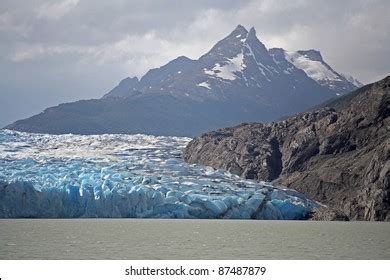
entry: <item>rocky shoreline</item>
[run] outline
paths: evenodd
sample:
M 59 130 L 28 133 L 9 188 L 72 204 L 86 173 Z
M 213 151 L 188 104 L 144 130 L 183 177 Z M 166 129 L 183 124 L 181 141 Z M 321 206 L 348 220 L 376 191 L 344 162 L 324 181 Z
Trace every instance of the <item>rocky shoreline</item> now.
M 191 141 L 185 149 L 184 158 L 188 163 L 198 163 L 226 170 L 249 179 L 268 181 L 295 189 L 313 199 L 327 205 L 328 209 L 322 209 L 313 214 L 313 219 L 340 220 L 369 220 L 390 221 L 390 87 L 390 76 L 380 81 L 363 87 L 354 92 L 327 103 L 313 111 L 299 114 L 281 121 L 265 124 L 260 123 L 244 124 L 234 127 L 221 129 L 207 133 Z

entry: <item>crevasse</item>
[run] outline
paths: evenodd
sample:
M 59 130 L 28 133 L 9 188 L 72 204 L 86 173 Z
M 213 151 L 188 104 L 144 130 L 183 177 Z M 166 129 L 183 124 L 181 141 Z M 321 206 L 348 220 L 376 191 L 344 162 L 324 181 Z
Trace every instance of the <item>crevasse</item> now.
M 119 218 L 212 218 L 239 219 L 304 219 L 318 204 L 293 190 L 275 187 L 269 184 L 246 180 L 226 172 L 199 165 L 188 165 L 181 158 L 181 152 L 190 139 L 175 137 L 159 137 L 143 135 L 95 135 L 89 136 L 32 134 L 0 130 L 0 218 L 19 218 L 23 217 L 42 218 L 76 218 L 80 217 Z

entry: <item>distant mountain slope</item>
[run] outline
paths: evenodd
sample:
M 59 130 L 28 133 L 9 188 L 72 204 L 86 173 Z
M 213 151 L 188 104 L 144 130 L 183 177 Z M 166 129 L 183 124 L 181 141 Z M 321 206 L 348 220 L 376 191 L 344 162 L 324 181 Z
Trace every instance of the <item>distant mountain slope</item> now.
M 310 59 L 322 65 L 309 71 L 300 64 L 295 63 L 292 59 L 288 59 L 285 51 L 278 49 L 267 50 L 257 37 L 253 27 L 248 31 L 240 24 L 227 37 L 220 41 L 208 52 L 196 60 L 181 56 L 159 68 L 149 70 L 140 80 L 136 77 L 124 79 L 100 100 L 80 101 L 61 105 L 47 109 L 43 113 L 7 126 L 8 129 L 33 132 L 94 134 L 99 133 L 147 133 L 161 135 L 177 135 L 194 136 L 213 128 L 246 122 L 259 121 L 270 121 L 288 115 L 305 110 L 330 98 L 356 88 L 354 84 L 343 78 L 325 63 L 317 51 L 297 52 L 310 63 Z M 325 68 L 337 78 L 332 80 L 327 76 L 322 79 L 314 79 L 321 76 Z
M 286 51 L 282 49 L 270 49 L 269 51 L 278 65 L 283 65 L 285 73 L 290 73 L 293 69 L 292 65 L 305 72 L 307 76 L 322 86 L 332 91 L 337 95 L 340 95 L 354 90 L 364 85 L 352 77 L 341 74 L 338 73 L 334 70 L 324 61 L 320 52 L 316 50 L 309 50 L 305 51 L 301 50 L 294 52 Z
M 139 133 L 155 135 L 194 136 L 206 131 L 229 125 L 235 125 L 240 120 L 253 121 L 257 119 L 271 120 L 272 112 L 258 110 L 258 106 L 245 99 L 218 102 L 214 101 L 202 102 L 194 100 L 182 99 L 163 94 L 155 96 L 150 95 L 134 96 L 126 98 L 114 98 L 86 100 L 62 104 L 47 109 L 43 112 L 28 119 L 15 122 L 5 128 L 22 131 L 40 133 L 61 134 L 67 133 L 80 134 L 96 134 L 115 133 L 134 134 Z
M 328 100 L 313 107 L 311 110 L 312 111 L 327 107 L 334 109 L 337 111 L 344 109 L 349 106 L 352 99 L 358 95 L 369 90 L 374 86 L 375 86 L 375 82 L 371 84 L 367 84 L 356 90 L 346 94 L 332 98 Z
M 331 219 L 337 216 L 346 216 L 350 219 L 365 220 L 383 220 L 390 221 L 390 76 L 378 82 L 365 86 L 353 92 L 326 103 L 314 111 L 299 114 L 281 121 L 268 124 L 255 123 L 226 128 L 207 133 L 191 141 L 185 151 L 184 158 L 190 163 L 199 163 L 226 170 L 246 178 L 269 181 L 296 189 L 311 198 L 328 205 L 333 210 L 318 214 L 317 218 Z

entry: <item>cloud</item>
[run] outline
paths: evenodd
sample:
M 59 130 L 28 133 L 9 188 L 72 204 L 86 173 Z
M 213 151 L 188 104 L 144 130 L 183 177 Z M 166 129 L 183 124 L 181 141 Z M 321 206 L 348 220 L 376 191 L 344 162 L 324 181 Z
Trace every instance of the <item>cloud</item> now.
M 256 28 L 259 39 L 268 47 L 282 47 L 289 50 L 314 48 L 320 50 L 324 58 L 338 71 L 350 74 L 365 83 L 375 81 L 389 74 L 390 57 L 388 49 L 390 42 L 390 2 L 386 0 L 331 0 L 327 1 L 307 0 L 290 1 L 286 0 L 201 0 L 193 1 L 171 0 L 114 0 L 110 1 L 82 0 L 63 0 L 59 1 L 41 0 L 28 1 L 18 0 L 1 0 L 0 5 L 0 89 L 0 100 L 8 92 L 7 104 L 13 100 L 14 106 L 21 106 L 26 95 L 37 100 L 25 108 L 25 115 L 35 113 L 47 106 L 67 101 L 101 96 L 126 76 L 142 76 L 148 69 L 158 67 L 181 55 L 196 58 L 206 52 L 219 40 L 228 34 L 238 24 Z M 0 120 L 8 120 L 12 112 L 6 109 L 0 112 Z
M 50 57 L 71 55 L 76 57 L 79 62 L 103 65 L 107 63 L 116 63 L 119 68 L 124 67 L 128 73 L 140 76 L 152 67 L 158 67 L 167 62 L 181 53 L 187 53 L 195 50 L 187 42 L 182 44 L 172 41 L 168 41 L 163 38 L 159 37 L 154 30 L 143 35 L 126 35 L 123 39 L 113 42 L 96 45 L 54 45 L 36 44 L 20 46 L 15 52 L 10 55 L 9 59 L 14 62 L 18 63 L 22 63 L 30 61 L 43 61 L 49 59 Z
M 76 7 L 79 1 L 80 0 L 64 0 L 54 3 L 44 3 L 37 11 L 37 18 L 41 19 L 56 20 L 60 19 L 61 18 L 71 11 L 72 9 Z

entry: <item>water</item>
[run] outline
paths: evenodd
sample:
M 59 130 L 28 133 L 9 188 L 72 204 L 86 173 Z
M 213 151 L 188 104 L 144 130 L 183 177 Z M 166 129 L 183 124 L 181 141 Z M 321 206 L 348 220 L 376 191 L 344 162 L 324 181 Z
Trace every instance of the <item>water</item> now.
M 2 130 L 0 134 L 0 217 L 153 217 L 250 218 L 264 218 L 277 219 L 300 218 L 315 207 L 315 203 L 297 192 L 276 187 L 266 183 L 245 180 L 229 173 L 199 165 L 187 165 L 181 158 L 182 150 L 190 139 L 174 137 L 158 137 L 142 135 L 97 135 L 93 136 L 29 134 Z M 389 246 L 390 224 L 382 223 L 302 222 L 241 220 L 145 219 L 0 219 L 0 259 L 275 259 L 318 259 L 375 259 L 390 258 Z
M 328 222 L 294 221 L 219 220 L 139 219 L 89 219 L 43 220 L 39 219 L 29 220 L 21 219 L 17 220 L 0 220 L 0 259 L 390 259 L 390 224 L 375 222 Z

